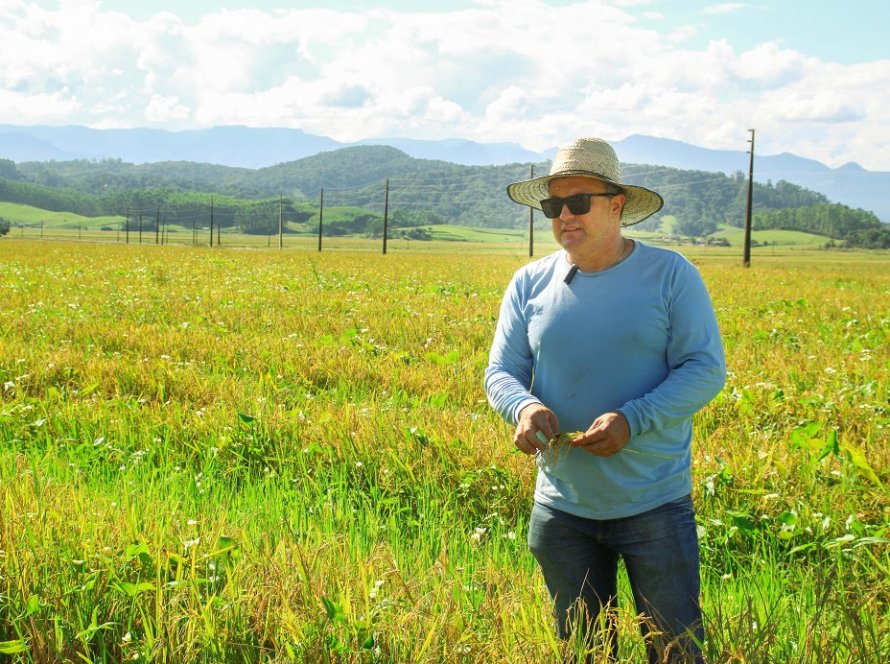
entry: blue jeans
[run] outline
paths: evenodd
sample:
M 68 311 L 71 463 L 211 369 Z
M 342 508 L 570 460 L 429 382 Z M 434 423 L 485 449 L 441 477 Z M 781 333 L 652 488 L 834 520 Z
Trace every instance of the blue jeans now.
M 617 604 L 617 577 L 619 557 L 623 558 L 638 614 L 647 615 L 641 626 L 650 662 L 663 662 L 667 652 L 671 662 L 703 661 L 696 641 L 701 642 L 703 635 L 699 597 L 700 590 L 698 542 L 693 504 L 689 495 L 644 513 L 624 518 L 600 521 L 579 517 L 538 504 L 534 505 L 529 523 L 528 546 L 540 565 L 549 592 L 553 600 L 559 635 L 564 639 L 577 638 L 577 625 L 585 625 L 586 638 L 609 638 L 613 660 L 618 655 L 614 622 L 603 612 Z M 597 624 L 609 625 L 607 635 L 597 631 Z

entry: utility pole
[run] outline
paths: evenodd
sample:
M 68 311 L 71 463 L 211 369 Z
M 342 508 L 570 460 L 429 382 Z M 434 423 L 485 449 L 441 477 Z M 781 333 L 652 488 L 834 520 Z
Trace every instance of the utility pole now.
M 214 246 L 213 234 L 214 232 L 214 204 L 213 197 L 211 197 L 210 208 L 210 229 L 209 246 L 212 247 Z
M 743 263 L 744 267 L 750 267 L 751 253 L 751 237 L 752 215 L 753 183 L 753 176 L 755 129 L 749 129 L 751 136 L 748 142 L 751 144 L 750 151 L 747 197 L 746 215 L 744 241 L 744 248 Z
M 281 249 L 283 248 L 283 204 L 282 197 L 283 196 L 279 195 L 278 225 L 278 248 Z
M 534 208 L 530 206 L 529 207 L 529 258 L 533 257 L 534 253 L 534 231 L 533 227 L 534 219 Z M 532 164 L 530 168 L 530 179 L 534 179 L 534 164 Z
M 155 232 L 156 245 L 158 245 L 160 240 L 160 203 L 158 201 L 156 211 L 156 234 Z
M 385 182 L 385 198 L 384 215 L 383 238 L 383 248 L 382 252 L 384 256 L 387 252 L 388 219 L 389 195 L 389 179 L 387 178 Z
M 323 220 L 324 198 L 324 191 L 323 186 L 320 191 L 319 217 L 318 238 L 318 251 L 321 252 L 322 250 L 322 236 Z

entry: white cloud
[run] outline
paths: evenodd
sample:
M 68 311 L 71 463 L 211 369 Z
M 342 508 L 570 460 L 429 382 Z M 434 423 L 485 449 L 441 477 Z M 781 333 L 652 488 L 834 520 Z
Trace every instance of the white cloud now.
M 703 9 L 704 14 L 722 14 L 731 13 L 749 8 L 751 5 L 744 3 L 724 3 L 721 4 L 709 6 Z
M 0 5 L 0 123 L 21 124 L 47 123 L 182 128 L 227 124 L 294 127 L 344 140 L 390 136 L 421 138 L 464 137 L 481 141 L 514 141 L 533 149 L 549 148 L 584 132 L 618 139 L 632 133 L 648 133 L 719 148 L 743 148 L 749 126 L 757 127 L 760 153 L 791 151 L 836 165 L 853 159 L 872 169 L 890 170 L 890 124 L 884 91 L 890 88 L 890 59 L 855 66 L 828 63 L 771 41 L 740 52 L 719 38 L 700 49 L 688 46 L 705 28 L 691 23 L 670 33 L 646 29 L 624 7 L 633 4 L 590 0 L 557 7 L 540 0 L 479 0 L 472 8 L 431 14 L 381 9 L 346 11 L 315 9 L 215 11 L 188 25 L 170 12 L 159 12 L 143 22 L 102 8 L 98 0 L 63 0 L 52 11 L 23 0 L 1 0 Z M 723 3 L 706 9 L 712 14 L 751 8 L 746 3 Z M 653 19 L 659 14 L 644 9 L 640 15 Z
M 159 123 L 163 124 L 172 121 L 176 121 L 187 120 L 191 114 L 190 108 L 180 103 L 178 98 L 174 97 L 167 97 L 156 94 L 153 95 L 146 108 L 144 113 L 144 117 L 146 121 L 152 124 Z
M 690 40 L 701 32 L 701 27 L 699 26 L 689 24 L 680 26 L 667 35 L 669 42 L 676 44 L 689 41 Z

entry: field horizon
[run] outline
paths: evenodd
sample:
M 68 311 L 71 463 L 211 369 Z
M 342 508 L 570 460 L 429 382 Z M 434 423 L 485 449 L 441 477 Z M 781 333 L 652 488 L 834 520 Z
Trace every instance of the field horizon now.
M 85 217 L 67 212 L 56 212 L 17 203 L 0 202 L 0 217 L 11 223 L 9 238 L 32 239 L 88 240 L 121 243 L 137 243 L 140 233 L 137 220 L 131 220 L 129 230 L 130 240 L 124 239 L 125 217 Z M 528 243 L 528 228 L 504 228 L 474 227 L 451 224 L 422 224 L 416 227 L 389 230 L 391 235 L 400 230 L 424 229 L 433 240 L 478 243 Z M 685 238 L 674 234 L 674 218 L 666 217 L 659 231 L 643 231 L 632 228 L 626 230 L 628 236 L 662 245 L 672 246 L 711 241 L 727 241 L 731 247 L 743 247 L 743 229 L 724 225 L 707 237 Z M 754 247 L 768 247 L 821 249 L 834 244 L 829 237 L 795 230 L 754 230 L 751 235 Z M 206 224 L 197 229 L 172 226 L 165 228 L 166 238 L 157 238 L 158 243 L 210 245 L 209 229 Z M 224 229 L 218 240 L 227 246 L 260 247 L 277 247 L 278 235 L 251 235 Z M 291 224 L 284 233 L 281 243 L 300 246 L 317 237 L 317 230 L 302 224 Z M 544 250 L 556 249 L 547 219 L 537 218 L 534 231 L 534 244 Z M 408 248 L 426 241 L 391 237 L 388 241 L 398 247 L 399 242 Z M 154 230 L 144 230 L 142 244 L 155 244 L 157 234 Z M 337 241 L 346 237 L 360 239 L 353 236 L 327 236 L 323 236 L 323 242 Z M 155 220 L 146 221 L 146 228 Z

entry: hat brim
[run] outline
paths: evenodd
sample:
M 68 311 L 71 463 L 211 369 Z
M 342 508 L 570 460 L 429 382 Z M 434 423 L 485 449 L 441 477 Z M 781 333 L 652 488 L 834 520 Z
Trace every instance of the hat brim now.
M 644 187 L 619 183 L 595 173 L 588 171 L 564 171 L 553 174 L 532 179 L 509 184 L 507 188 L 508 195 L 514 202 L 541 210 L 540 201 L 550 197 L 549 184 L 552 180 L 566 177 L 579 176 L 589 177 L 620 188 L 625 192 L 625 204 L 622 212 L 621 225 L 626 227 L 641 222 L 661 210 L 664 204 L 663 198 L 659 194 Z

